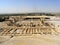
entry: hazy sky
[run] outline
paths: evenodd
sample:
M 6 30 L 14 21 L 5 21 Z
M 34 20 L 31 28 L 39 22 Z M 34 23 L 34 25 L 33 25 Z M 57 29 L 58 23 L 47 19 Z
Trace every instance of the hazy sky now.
M 32 12 L 60 12 L 60 0 L 0 0 L 0 13 L 19 13 Z

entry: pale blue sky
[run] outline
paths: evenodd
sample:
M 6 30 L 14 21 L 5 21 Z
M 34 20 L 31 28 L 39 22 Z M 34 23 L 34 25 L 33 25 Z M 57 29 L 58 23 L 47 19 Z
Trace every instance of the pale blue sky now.
M 19 13 L 32 12 L 60 12 L 60 0 L 0 0 L 0 13 Z

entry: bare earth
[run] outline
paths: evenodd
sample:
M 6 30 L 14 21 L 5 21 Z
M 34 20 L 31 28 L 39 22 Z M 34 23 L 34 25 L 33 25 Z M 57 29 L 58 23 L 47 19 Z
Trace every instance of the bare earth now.
M 3 34 L 2 36 L 0 36 L 0 45 L 60 45 L 60 25 L 58 25 L 56 26 L 56 30 L 55 30 L 55 25 L 52 26 L 51 24 L 52 24 L 52 23 L 50 24 L 48 22 L 43 23 L 44 22 L 44 20 L 40 21 L 40 19 L 38 19 L 38 21 L 35 22 L 33 22 L 33 18 L 32 18 L 32 21 L 33 23 L 31 24 L 31 22 L 30 23 L 28 23 L 29 21 L 27 20 L 28 22 L 26 23 L 27 22 L 22 20 L 22 22 L 19 21 L 17 18 L 19 17 L 13 19 L 13 16 L 12 19 L 10 18 L 11 20 L 6 22 L 3 22 L 2 23 L 0 22 L 0 27 L 3 27 L 4 30 L 3 30 L 3 33 L 0 34 Z M 24 34 L 25 32 L 27 33 L 26 31 L 27 29 L 32 30 L 33 28 L 30 29 L 29 27 L 32 27 L 33 24 L 33 27 L 35 27 L 34 30 L 37 28 L 40 27 L 39 30 L 40 32 L 42 32 L 41 34 L 33 34 L 31 33 L 32 35 L 29 35 L 28 34 L 24 36 L 22 35 L 22 36 L 15 36 L 15 33 L 17 34 L 17 33 L 21 33 L 17 31 L 18 30 L 18 28 L 15 29 L 15 27 L 14 26 L 18 27 L 18 26 L 15 26 L 19 24 L 22 27 L 26 28 L 26 29 L 21 29 L 21 28 L 19 28 L 20 30 L 26 30 L 24 31 Z M 11 39 L 9 35 L 4 35 L 4 34 L 11 34 L 14 33 L 13 37 Z M 18 21 L 17 22 L 14 22 L 15 19 L 17 19 Z M 55 24 L 55 21 L 52 20 L 53 24 Z M 44 24 L 48 24 L 48 26 L 45 26 Z M 48 34 L 42 34 L 44 32 Z M 10 21 L 12 21 L 13 23 L 10 23 Z M 56 24 L 59 24 L 60 22 L 56 23 Z M 12 24 L 12 26 L 11 27 L 9 26 L 10 25 Z M 53 34 L 50 33 L 50 32 L 53 32 Z M 12 33 L 10 31 L 13 30 Z M 47 33 L 48 31 L 50 34 Z M 23 18 L 26 19 L 26 17 Z M 26 25 L 26 24 L 29 24 L 29 25 Z M 34 26 L 36 24 L 36 27 Z M 40 31 L 40 29 L 43 31 Z M 38 24 L 40 25 L 38 26 Z M 43 27 L 42 29 L 41 27 Z M 52 29 L 51 27 L 53 27 Z M 37 32 L 36 30 L 35 32 Z M 30 18 L 29 16 L 28 17 Z M 35 16 L 32 16 L 35 17 Z M 49 28 L 46 28 L 49 27 Z M 23 31 L 20 31 L 23 32 Z M 31 32 L 31 31 L 28 31 Z M 22 22 L 24 22 L 22 23 Z M 17 24 L 17 23 L 19 23 Z M 43 24 L 41 25 L 41 24 Z M 11 28 L 12 27 L 12 29 Z M 7 29 L 7 28 L 9 28 Z M 50 30 L 52 30 L 50 31 Z M 14 33 L 14 32 L 16 32 Z M 39 16 L 38 17 L 39 17 Z M 40 17 L 41 18 L 41 17 Z M 19 19 L 20 19 L 20 18 Z M 42 18 L 43 19 L 43 18 Z M 8 20 L 9 20 L 9 19 Z M 31 19 L 30 19 L 31 20 Z M 60 20 L 60 19 L 59 19 Z M 56 21 L 57 22 L 57 21 Z M 8 23 L 9 22 L 9 23 Z M 38 22 L 38 23 L 37 23 Z M 21 24 L 20 24 L 21 23 Z M 26 23 L 26 24 L 25 23 Z M 22 25 L 22 26 L 21 25 Z M 58 27 L 57 27 L 58 26 Z M 14 28 L 13 28 L 14 27 Z M 6 28 L 6 29 L 5 29 Z M 37 30 L 38 30 L 38 29 Z M 6 31 L 6 32 L 5 32 Z M 32 31 L 33 32 L 33 31 Z
M 8 36 L 7 39 L 5 42 L 0 43 L 0 45 L 60 45 L 60 35 L 35 35 L 31 36 L 15 36 L 12 38 L 10 40 Z M 1 42 L 1 38 L 0 40 Z

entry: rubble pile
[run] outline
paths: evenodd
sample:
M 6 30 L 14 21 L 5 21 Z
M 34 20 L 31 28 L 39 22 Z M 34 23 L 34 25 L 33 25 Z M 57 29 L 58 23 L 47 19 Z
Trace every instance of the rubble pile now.
M 30 34 L 28 35 L 37 34 L 52 34 L 56 33 L 55 28 L 53 23 L 49 23 L 45 21 L 50 20 L 49 16 L 6 16 L 4 17 L 0 17 L 0 26 L 1 24 L 0 28 L 0 35 L 17 35 L 15 36 L 20 35 L 27 35 Z M 4 30 L 1 31 L 2 28 Z

